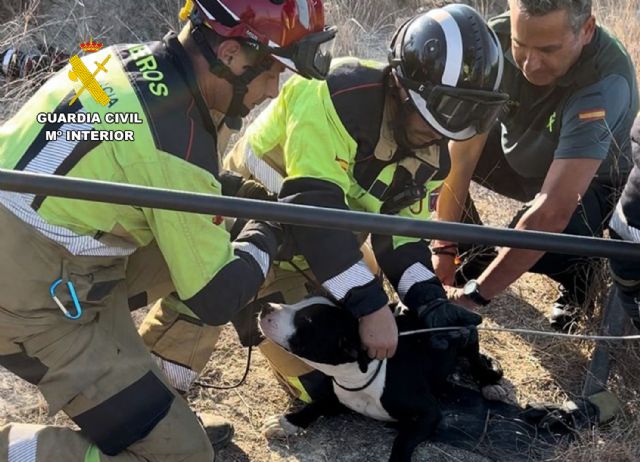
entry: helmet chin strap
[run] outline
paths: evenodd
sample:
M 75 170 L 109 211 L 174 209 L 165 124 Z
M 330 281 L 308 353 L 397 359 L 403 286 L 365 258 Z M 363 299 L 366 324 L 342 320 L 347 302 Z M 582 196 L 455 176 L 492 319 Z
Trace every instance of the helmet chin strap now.
M 406 149 L 411 150 L 411 144 L 409 141 L 406 131 L 407 122 L 409 110 L 407 106 L 410 105 L 410 102 L 397 100 L 397 110 L 398 112 L 393 122 L 393 127 L 394 137 L 399 147 Z
M 242 120 L 251 110 L 244 105 L 244 98 L 248 90 L 249 84 L 262 73 L 269 69 L 266 64 L 269 60 L 263 60 L 265 62 L 256 66 L 252 66 L 240 75 L 234 74 L 229 67 L 220 60 L 211 48 L 202 30 L 202 24 L 199 18 L 192 18 L 192 24 L 191 35 L 209 65 L 210 72 L 219 77 L 224 79 L 232 85 L 233 91 L 231 100 L 223 118 L 218 128 L 218 130 L 223 123 L 233 130 L 239 130 L 242 125 Z
M 431 145 L 439 143 L 440 140 L 434 139 L 433 141 L 420 145 L 416 145 L 410 142 L 408 138 L 406 128 L 408 125 L 407 121 L 410 114 L 415 111 L 413 104 L 408 97 L 403 100 L 398 91 L 397 98 L 397 110 L 398 112 L 393 119 L 393 128 L 394 138 L 401 151 L 404 150 L 410 151 L 425 148 Z

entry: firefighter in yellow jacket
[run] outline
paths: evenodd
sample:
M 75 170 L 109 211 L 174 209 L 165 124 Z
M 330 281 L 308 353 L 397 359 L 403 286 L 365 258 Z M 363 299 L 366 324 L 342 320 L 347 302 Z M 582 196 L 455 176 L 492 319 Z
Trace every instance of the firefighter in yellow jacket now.
M 308 81 L 294 76 L 285 84 L 278 98 L 253 122 L 225 160 L 224 167 L 238 173 L 248 182 L 238 188 L 241 195 L 255 197 L 277 196 L 282 202 L 388 214 L 427 220 L 433 216 L 438 189 L 451 168 L 446 143 L 451 139 L 463 140 L 489 129 L 507 98 L 498 89 L 501 81 L 503 56 L 497 39 L 478 13 L 466 5 L 451 5 L 414 17 L 399 28 L 392 42 L 388 64 L 351 58 L 335 60 L 326 81 Z M 349 232 L 293 226 L 288 227 L 299 255 L 292 262 L 315 283 L 311 284 L 287 261 L 271 269 L 257 300 L 295 302 L 307 294 L 308 286 L 319 283 L 324 291 L 359 318 L 362 344 L 371 357 L 385 358 L 393 355 L 397 342 L 397 331 L 382 284 L 363 259 L 358 238 Z M 429 243 L 422 239 L 373 235 L 370 242 L 378 264 L 406 306 L 417 311 L 426 326 L 479 324 L 479 316 L 447 303 L 444 290 L 432 271 Z M 215 339 L 200 330 L 197 319 L 176 311 L 170 303 L 158 305 L 143 327 L 142 334 L 155 355 L 183 372 L 185 377 L 194 378 L 208 358 Z M 307 402 L 323 392 L 327 379 L 266 340 L 259 343 L 281 382 L 296 396 Z M 240 334 L 246 344 L 256 340 L 250 335 Z M 172 347 L 180 338 L 181 352 Z M 249 317 L 256 311 L 248 306 Z
M 172 301 L 197 315 L 202 325 L 223 325 L 252 298 L 263 282 L 282 234 L 277 227 L 264 223 L 249 223 L 232 242 L 223 224 L 210 216 L 129 206 L 87 202 L 40 195 L 0 192 L 0 254 L 0 364 L 40 389 L 53 415 L 62 409 L 81 429 L 12 423 L 0 427 L 0 462 L 86 461 L 212 462 L 214 455 L 210 438 L 184 399 L 170 386 L 182 378 L 156 366 L 135 328 L 128 309 L 175 291 Z M 228 0 L 199 0 L 182 10 L 189 22 L 178 36 L 172 32 L 159 42 L 113 46 L 90 56 L 101 63 L 111 54 L 106 73 L 97 76 L 99 84 L 110 89 L 112 101 L 104 108 L 86 91 L 76 99 L 67 67 L 47 81 L 17 114 L 0 127 L 0 168 L 216 194 L 221 194 L 216 147 L 217 131 L 209 111 L 221 113 L 230 126 L 265 98 L 276 97 L 284 64 L 307 77 L 325 77 L 330 59 L 319 46 L 335 34 L 324 28 L 322 3 L 316 0 L 283 4 L 268 1 Z M 134 132 L 134 142 L 72 140 L 62 135 L 77 130 L 95 131 L 115 128 Z M 100 123 L 116 112 L 138 113 L 144 123 L 107 126 Z M 231 437 L 231 426 L 213 418 L 211 427 L 224 430 L 215 434 L 213 443 L 222 443 Z M 37 122 L 38 113 L 50 113 L 44 123 Z M 54 141 L 46 135 L 53 131 L 63 134 Z M 100 117 L 81 121 L 89 112 Z M 304 24 L 286 16 L 305 17 Z

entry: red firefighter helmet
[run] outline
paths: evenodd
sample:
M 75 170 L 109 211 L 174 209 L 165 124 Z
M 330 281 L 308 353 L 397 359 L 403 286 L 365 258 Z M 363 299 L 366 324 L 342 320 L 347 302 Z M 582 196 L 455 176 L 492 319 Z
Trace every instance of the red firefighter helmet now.
M 276 59 L 294 71 L 308 78 L 325 78 L 330 66 L 331 56 L 323 47 L 335 37 L 336 27 L 325 27 L 323 4 L 321 0 L 187 0 L 185 7 L 180 12 L 181 19 L 185 20 L 196 11 L 202 23 L 223 37 L 240 39 L 267 51 Z

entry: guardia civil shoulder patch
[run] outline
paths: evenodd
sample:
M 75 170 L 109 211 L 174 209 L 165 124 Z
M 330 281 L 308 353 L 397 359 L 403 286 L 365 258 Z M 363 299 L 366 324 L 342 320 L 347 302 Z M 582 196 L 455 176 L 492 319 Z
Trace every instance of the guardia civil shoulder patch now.
M 591 109 L 580 112 L 578 115 L 579 120 L 584 121 L 592 121 L 601 120 L 605 119 L 606 115 L 606 110 L 603 108 L 596 109 Z

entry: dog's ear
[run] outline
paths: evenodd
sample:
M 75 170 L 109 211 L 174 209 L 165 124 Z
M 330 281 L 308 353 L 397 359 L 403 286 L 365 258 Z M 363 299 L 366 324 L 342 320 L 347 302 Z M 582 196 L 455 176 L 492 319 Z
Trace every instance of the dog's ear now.
M 367 372 L 369 363 L 371 362 L 371 360 L 368 355 L 367 352 L 360 348 L 358 352 L 357 360 L 360 371 L 363 373 Z
M 279 302 L 267 301 L 262 303 L 262 309 L 261 313 L 264 315 L 268 314 L 272 312 L 277 311 L 290 306 L 290 305 L 285 304 L 284 302 Z
M 360 371 L 363 373 L 367 372 L 368 366 L 371 361 L 366 351 L 359 347 L 349 349 L 348 353 L 351 358 L 357 362 Z
M 363 373 L 367 371 L 370 360 L 366 352 L 367 351 L 362 350 L 359 340 L 359 338 L 353 339 L 346 337 L 341 337 L 339 340 L 339 345 L 343 352 L 353 361 L 357 362 L 360 369 Z

